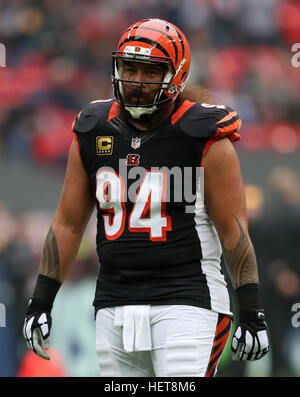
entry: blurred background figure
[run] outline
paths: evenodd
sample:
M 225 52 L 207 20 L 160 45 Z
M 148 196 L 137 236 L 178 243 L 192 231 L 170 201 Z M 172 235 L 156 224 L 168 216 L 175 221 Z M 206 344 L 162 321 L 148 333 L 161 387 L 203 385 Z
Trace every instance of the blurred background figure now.
M 249 232 L 256 250 L 256 254 L 259 259 L 261 286 L 269 327 L 272 360 L 269 370 L 270 376 L 299 376 L 299 364 L 297 367 L 293 350 L 299 348 L 300 338 L 296 338 L 297 330 L 293 327 L 291 310 L 294 303 L 300 302 L 300 274 L 298 260 L 299 254 L 298 243 L 300 236 L 300 184 L 299 173 L 286 166 L 275 166 L 268 174 L 268 183 L 265 188 L 269 188 L 269 192 L 272 196 L 272 206 L 266 205 L 264 192 L 257 186 L 250 185 L 246 187 L 246 191 L 249 221 Z
M 0 302 L 5 308 L 5 327 L 0 326 L 0 376 L 26 376 L 30 374 L 30 361 L 21 333 L 26 305 L 37 270 L 46 233 L 59 197 L 69 146 L 73 138 L 71 126 L 75 116 L 87 102 L 97 99 L 111 98 L 112 92 L 108 77 L 111 72 L 111 54 L 122 31 L 138 19 L 156 17 L 169 20 L 184 31 L 191 45 L 192 59 L 190 85 L 203 85 L 207 91 L 207 101 L 231 106 L 238 111 L 243 121 L 242 138 L 237 147 L 246 188 L 250 233 L 258 259 L 263 297 L 270 333 L 272 362 L 260 373 L 266 376 L 299 376 L 300 339 L 298 328 L 293 328 L 291 306 L 300 301 L 299 247 L 300 221 L 299 177 L 300 173 L 300 67 L 292 63 L 292 45 L 300 42 L 300 3 L 296 0 L 116 0 L 64 0 L 57 2 L 49 0 L 1 0 L 0 5 L 0 42 L 6 46 L 6 67 L 0 69 Z M 98 265 L 93 245 L 95 226 L 92 222 L 81 247 L 77 262 L 58 296 L 65 304 L 53 308 L 54 324 L 61 324 L 60 329 L 52 328 L 53 347 L 57 355 L 56 368 L 48 367 L 49 377 L 57 371 L 63 376 L 99 376 L 94 354 L 93 315 L 92 302 Z M 227 353 L 220 365 L 218 376 L 249 376 L 248 367 L 236 367 Z M 73 317 L 88 318 L 80 329 L 72 321 Z M 45 376 L 45 369 L 39 373 L 33 364 L 32 376 Z
M 291 319 L 291 311 L 292 307 L 295 302 L 300 302 L 300 280 L 299 257 L 300 219 L 300 183 L 299 174 L 287 167 L 278 166 L 274 168 L 269 175 L 269 181 L 271 190 L 274 196 L 274 207 L 268 211 L 266 220 L 265 243 L 269 252 L 266 258 L 265 269 L 264 268 L 266 310 L 270 319 L 270 329 L 273 358 L 273 369 L 275 376 L 285 376 L 290 373 L 299 376 L 300 372 L 299 367 L 295 366 L 292 352 L 300 342 L 300 340 L 294 342 L 294 346 L 291 346 L 289 339 L 294 334 Z

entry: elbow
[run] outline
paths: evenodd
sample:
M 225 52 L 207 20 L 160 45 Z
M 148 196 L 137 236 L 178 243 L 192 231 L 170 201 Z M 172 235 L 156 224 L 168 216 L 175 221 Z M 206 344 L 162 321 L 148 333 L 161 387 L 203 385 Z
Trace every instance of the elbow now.
M 68 231 L 70 234 L 75 235 L 82 235 L 84 231 L 86 225 L 84 225 L 75 218 L 67 216 L 67 215 L 59 213 L 56 213 L 53 219 L 52 225 L 53 229 L 53 230 L 58 229 Z
M 226 222 L 220 223 L 215 224 L 222 246 L 229 250 L 234 248 L 243 240 L 250 240 L 248 232 L 248 227 L 247 220 L 242 218 L 238 218 L 236 215 L 232 215 L 231 219 Z

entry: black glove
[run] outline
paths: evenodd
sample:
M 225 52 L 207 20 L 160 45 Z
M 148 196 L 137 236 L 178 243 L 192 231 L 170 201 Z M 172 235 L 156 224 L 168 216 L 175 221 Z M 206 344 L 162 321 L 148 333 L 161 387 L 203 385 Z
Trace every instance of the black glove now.
M 49 339 L 52 322 L 51 315 L 49 312 L 38 311 L 31 315 L 27 315 L 24 322 L 23 330 L 23 334 L 27 344 L 28 348 L 30 349 L 39 356 L 45 359 L 50 360 L 50 356 L 42 349 L 48 349 L 50 345 Z
M 50 345 L 50 341 L 49 338 L 52 324 L 51 313 L 55 297 L 61 285 L 62 284 L 58 281 L 43 275 L 39 275 L 37 281 L 33 296 L 29 301 L 28 308 L 23 327 L 23 335 L 26 341 L 28 348 L 30 349 L 39 356 L 50 361 L 50 356 L 42 349 L 48 349 Z
M 239 321 L 232 339 L 232 343 L 231 347 L 232 351 L 232 356 L 234 360 L 257 360 L 263 357 L 269 350 L 269 345 L 264 311 L 260 302 L 258 288 L 258 284 L 245 284 L 236 290 L 240 310 L 239 311 Z

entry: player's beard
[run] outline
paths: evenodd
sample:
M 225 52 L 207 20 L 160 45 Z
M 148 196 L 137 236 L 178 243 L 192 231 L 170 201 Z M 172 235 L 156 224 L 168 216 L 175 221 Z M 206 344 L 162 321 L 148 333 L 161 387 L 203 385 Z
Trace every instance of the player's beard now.
M 136 122 L 143 124 L 147 129 L 151 129 L 157 126 L 162 123 L 170 112 L 170 108 L 173 103 L 167 102 L 160 105 L 157 105 L 157 109 L 152 113 L 147 113 L 143 114 L 137 119 L 133 118 L 129 112 L 125 109 L 125 105 L 121 107 L 123 116 L 129 124 L 136 124 Z M 153 103 L 153 94 L 151 95 L 139 91 L 139 89 L 132 89 L 126 91 L 126 103 L 133 105 L 135 104 L 144 105 Z

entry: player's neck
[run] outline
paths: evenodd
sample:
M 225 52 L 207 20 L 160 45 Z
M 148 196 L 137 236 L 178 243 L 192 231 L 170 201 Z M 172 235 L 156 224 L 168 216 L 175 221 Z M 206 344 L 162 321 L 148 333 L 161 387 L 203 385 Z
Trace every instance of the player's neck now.
M 146 131 L 157 127 L 161 124 L 170 116 L 173 111 L 175 106 L 175 105 L 174 101 L 167 106 L 155 112 L 149 119 L 143 120 L 135 119 L 131 117 L 128 117 L 127 122 L 134 126 L 136 128 L 142 131 Z

